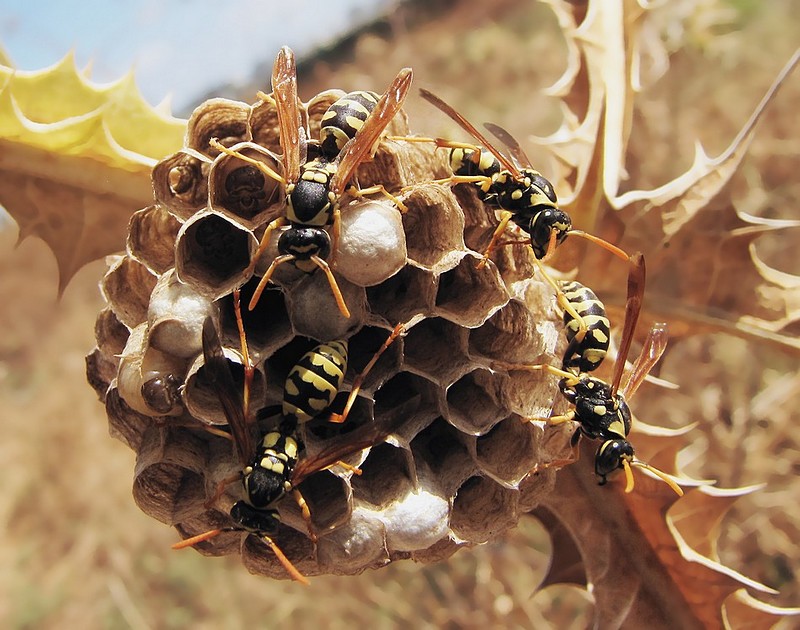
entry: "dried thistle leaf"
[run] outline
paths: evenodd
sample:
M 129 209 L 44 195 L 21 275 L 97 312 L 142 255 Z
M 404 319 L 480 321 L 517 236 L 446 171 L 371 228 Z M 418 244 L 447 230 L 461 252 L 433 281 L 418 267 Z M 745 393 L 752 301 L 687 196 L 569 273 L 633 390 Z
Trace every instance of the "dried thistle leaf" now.
M 713 553 L 716 529 L 708 525 L 722 516 L 735 498 L 753 490 L 749 488 L 722 491 L 704 486 L 695 489 L 679 500 L 666 485 L 643 474 L 637 475 L 635 492 L 628 494 L 613 488 L 597 489 L 591 468 L 595 445 L 583 444 L 580 462 L 561 471 L 557 477 L 556 490 L 544 500 L 545 512 L 536 511 L 553 538 L 554 558 L 567 559 L 567 572 L 563 566 L 552 566 L 542 586 L 562 581 L 577 582 L 577 560 L 569 548 L 573 541 L 582 555 L 586 582 L 590 584 L 596 601 L 595 619 L 598 627 L 617 627 L 631 622 L 652 624 L 656 627 L 723 627 L 722 607 L 728 597 L 743 586 L 768 594 L 774 591 L 720 564 Z M 697 544 L 707 555 L 689 546 L 687 539 Z M 637 436 L 637 446 L 642 447 L 646 441 Z
M 673 335 L 720 330 L 797 350 L 800 340 L 784 331 L 798 319 L 795 276 L 766 266 L 756 253 L 753 242 L 763 233 L 800 226 L 800 222 L 753 217 L 735 207 L 729 187 L 753 139 L 756 126 L 800 59 L 800 51 L 792 56 L 739 134 L 719 156 L 710 158 L 698 143 L 694 163 L 684 174 L 656 189 L 618 192 L 627 178 L 624 165 L 631 157 L 626 155 L 636 93 L 640 91 L 646 59 L 663 59 L 649 65 L 651 77 L 664 74 L 666 54 L 652 34 L 658 26 L 654 6 L 631 2 L 618 2 L 574 4 L 554 0 L 550 3 L 567 37 L 568 67 L 549 93 L 562 98 L 564 115 L 561 128 L 549 138 L 539 139 L 561 159 L 565 168 L 560 182 L 553 182 L 576 226 L 589 231 L 599 231 L 629 251 L 643 251 L 648 259 L 650 315 L 676 325 Z M 595 264 L 594 251 L 581 263 L 581 278 L 598 290 L 609 289 L 619 297 L 620 275 L 607 275 L 605 265 Z M 725 21 L 724 12 L 713 17 Z M 575 256 L 566 263 L 577 264 Z

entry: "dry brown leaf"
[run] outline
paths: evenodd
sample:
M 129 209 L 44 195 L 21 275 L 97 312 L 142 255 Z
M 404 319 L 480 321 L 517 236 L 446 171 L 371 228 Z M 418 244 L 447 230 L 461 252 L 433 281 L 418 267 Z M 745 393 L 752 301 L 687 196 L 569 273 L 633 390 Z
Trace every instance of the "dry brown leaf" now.
M 71 54 L 49 69 L 25 73 L 0 64 L 0 202 L 20 225 L 20 240 L 30 236 L 39 236 L 51 247 L 59 264 L 59 293 L 82 265 L 124 248 L 124 233 L 132 212 L 152 202 L 150 171 L 157 160 L 181 147 L 186 122 L 148 105 L 138 93 L 131 74 L 108 86 L 94 85 L 76 69 Z
M 545 509 L 534 512 L 551 534 L 553 541 L 553 564 L 542 586 L 563 582 L 580 583 L 580 564 L 575 554 L 575 546 L 582 557 L 585 579 L 596 601 L 595 620 L 597 627 L 610 628 L 635 625 L 659 628 L 723 628 L 722 606 L 744 586 L 767 594 L 775 591 L 719 563 L 714 554 L 716 525 L 736 498 L 755 489 L 721 490 L 702 485 L 691 490 L 681 500 L 660 480 L 638 473 L 634 493 L 624 494 L 619 478 L 605 488 L 598 488 L 592 470 L 595 445 L 584 440 L 579 463 L 564 469 L 558 474 L 556 490 L 546 500 Z M 758 602 L 759 615 L 770 614 L 771 623 L 792 610 L 772 607 Z M 662 464 L 663 457 L 653 454 L 652 443 L 636 435 L 637 447 L 649 453 L 649 462 Z M 681 480 L 685 488 L 703 483 Z M 657 439 L 669 451 L 669 440 Z M 687 541 L 694 543 L 707 553 L 702 554 Z M 740 609 L 745 605 L 740 603 L 736 615 L 746 615 Z
M 800 615 L 800 608 L 786 608 L 769 605 L 757 600 L 748 594 L 745 589 L 740 589 L 726 599 L 724 610 L 724 627 L 728 630 L 757 630 L 772 627 L 779 618 Z
M 566 167 L 557 189 L 574 191 L 562 196 L 563 206 L 571 215 L 576 226 L 599 233 L 630 251 L 644 251 L 648 262 L 648 294 L 650 315 L 674 325 L 673 336 L 704 331 L 724 331 L 798 350 L 800 340 L 784 331 L 800 318 L 797 288 L 800 278 L 768 266 L 758 255 L 753 242 L 763 233 L 799 227 L 800 222 L 755 217 L 734 207 L 729 185 L 752 141 L 759 120 L 800 59 L 798 51 L 786 65 L 739 134 L 719 157 L 712 158 L 697 144 L 694 164 L 682 175 L 656 189 L 618 192 L 623 185 L 629 189 L 625 165 L 636 93 L 645 81 L 640 76 L 647 65 L 648 80 L 665 72 L 666 50 L 653 33 L 658 27 L 653 4 L 626 0 L 577 4 L 551 0 L 552 7 L 567 37 L 568 65 L 562 77 L 549 91 L 562 99 L 564 116 L 561 128 L 554 135 L 538 141 L 550 147 Z M 582 259 L 581 278 L 596 289 L 621 299 L 616 287 L 623 286 L 620 273 L 607 274 L 607 256 L 591 251 Z M 572 249 L 562 254 L 562 264 L 575 265 L 579 260 Z M 724 11 L 717 18 L 726 20 Z
M 563 98 L 564 122 L 557 133 L 541 142 L 550 146 L 566 167 L 559 191 L 573 189 L 563 204 L 578 227 L 599 233 L 630 251 L 645 251 L 648 265 L 647 318 L 668 321 L 672 337 L 722 330 L 795 349 L 800 348 L 800 340 L 781 331 L 800 317 L 797 295 L 800 278 L 769 267 L 758 255 L 754 241 L 763 233 L 799 227 L 800 222 L 755 217 L 735 207 L 729 185 L 752 141 L 758 121 L 800 57 L 795 53 L 738 135 L 717 158 L 710 158 L 698 144 L 694 164 L 686 173 L 654 191 L 631 190 L 625 168 L 635 95 L 642 83 L 638 75 L 648 43 L 647 57 L 654 60 L 665 54 L 652 37 L 651 4 L 632 1 L 569 3 L 552 0 L 551 5 L 568 39 L 568 68 L 551 92 Z M 746 612 L 753 599 L 733 595 L 744 587 L 767 594 L 774 591 L 719 563 L 716 550 L 719 521 L 735 499 L 753 489 L 718 490 L 694 480 L 687 497 L 679 500 L 665 484 L 638 474 L 635 492 L 626 496 L 620 489 L 596 488 L 591 466 L 596 446 L 583 444 L 581 462 L 559 472 L 556 490 L 547 500 L 540 516 L 554 537 L 554 556 L 567 567 L 554 565 L 543 584 L 578 581 L 575 545 L 583 559 L 588 587 L 596 600 L 595 623 L 598 627 L 722 628 L 726 622 L 723 614 L 743 620 L 768 619 L 770 624 L 788 612 L 757 602 Z M 620 304 L 624 303 L 622 272 L 608 274 L 607 254 L 587 249 L 580 265 L 580 279 Z M 639 423 L 633 440 L 647 461 L 662 469 L 671 470 L 681 443 Z M 578 264 L 574 249 L 565 247 L 568 264 Z M 662 73 L 664 64 L 650 64 Z

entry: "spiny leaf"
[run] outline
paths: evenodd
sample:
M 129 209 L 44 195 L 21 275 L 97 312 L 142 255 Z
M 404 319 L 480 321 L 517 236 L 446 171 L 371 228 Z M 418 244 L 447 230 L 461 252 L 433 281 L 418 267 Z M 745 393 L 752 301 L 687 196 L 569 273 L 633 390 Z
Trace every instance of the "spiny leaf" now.
M 719 563 L 712 554 L 704 555 L 689 545 L 687 540 L 696 541 L 710 553 L 709 530 L 730 506 L 734 498 L 754 490 L 749 488 L 722 491 L 701 485 L 679 500 L 665 484 L 644 474 L 637 474 L 636 486 L 632 494 L 625 494 L 618 479 L 603 488 L 597 487 L 592 468 L 595 444 L 583 444 L 580 462 L 559 472 L 556 490 L 546 500 L 545 507 L 557 520 L 548 517 L 546 511 L 537 513 L 553 536 L 554 554 L 562 558 L 570 558 L 569 545 L 576 544 L 582 555 L 586 576 L 596 600 L 596 622 L 599 627 L 615 627 L 635 620 L 637 624 L 655 623 L 655 627 L 723 627 L 722 606 L 730 595 L 744 586 L 766 593 L 775 592 Z M 561 566 L 550 571 L 543 585 L 555 583 L 559 578 L 576 583 L 577 563 L 573 556 L 566 573 Z M 647 451 L 646 442 L 638 434 L 635 438 L 638 449 Z M 698 485 L 694 481 L 681 480 L 684 487 Z M 648 457 L 655 464 L 657 457 Z
M 758 122 L 800 59 L 800 51 L 790 59 L 739 134 L 724 152 L 713 159 L 697 144 L 694 163 L 684 174 L 654 190 L 617 191 L 627 177 L 623 164 L 637 157 L 626 155 L 635 96 L 642 83 L 638 70 L 643 64 L 643 43 L 653 40 L 652 6 L 625 0 L 601 3 L 594 1 L 578 6 L 554 0 L 550 3 L 567 35 L 568 67 L 551 92 L 561 97 L 565 114 L 561 129 L 541 142 L 550 146 L 567 166 L 563 181 L 553 183 L 559 191 L 573 190 L 561 198 L 575 225 L 619 243 L 627 251 L 644 251 L 648 262 L 648 307 L 653 316 L 668 321 L 677 336 L 705 331 L 732 331 L 739 336 L 776 343 L 787 349 L 797 350 L 800 340 L 782 331 L 800 318 L 796 277 L 767 266 L 758 256 L 753 242 L 762 234 L 798 227 L 800 222 L 755 217 L 735 207 L 730 185 L 752 141 Z M 622 282 L 621 273 L 608 273 L 608 262 L 596 252 L 587 251 L 580 266 L 581 279 L 603 293 L 614 295 Z M 574 247 L 561 250 L 561 264 L 578 265 Z M 661 56 L 657 44 L 649 44 L 649 57 Z
M 741 589 L 727 597 L 724 608 L 724 627 L 728 630 L 759 630 L 771 627 L 783 617 L 800 615 L 800 608 L 788 608 L 773 606 L 755 599 L 744 589 Z
M 740 133 L 720 156 L 711 159 L 698 144 L 694 164 L 685 174 L 655 190 L 618 193 L 626 177 L 624 164 L 638 157 L 627 155 L 635 95 L 641 86 L 636 69 L 641 67 L 644 35 L 650 27 L 650 5 L 625 0 L 571 4 L 554 0 L 550 2 L 567 37 L 568 68 L 551 93 L 562 97 L 564 117 L 560 130 L 542 142 L 549 145 L 565 164 L 564 179 L 554 184 L 559 191 L 573 191 L 561 200 L 576 225 L 619 243 L 629 251 L 644 251 L 648 261 L 647 318 L 668 321 L 672 337 L 724 329 L 746 337 L 772 341 L 785 347 L 800 348 L 799 340 L 779 332 L 800 316 L 796 301 L 798 278 L 768 267 L 756 254 L 755 241 L 762 233 L 793 228 L 798 222 L 755 217 L 734 207 L 729 186 L 754 136 L 756 125 L 799 58 L 794 55 Z M 656 627 L 724 627 L 723 607 L 742 586 L 769 594 L 774 591 L 718 563 L 715 525 L 735 498 L 751 490 L 711 490 L 701 481 L 680 501 L 664 484 L 639 475 L 631 495 L 594 485 L 591 463 L 594 447 L 583 445 L 581 462 L 559 472 L 556 490 L 544 505 L 561 523 L 544 520 L 554 536 L 554 553 L 570 566 L 563 575 L 572 583 L 577 566 L 571 546 L 576 544 L 583 559 L 587 582 L 596 601 L 595 622 L 598 627 L 629 625 Z M 659 469 L 670 469 L 681 442 L 663 437 L 652 427 L 642 436 L 639 422 L 632 437 L 638 452 Z M 623 304 L 621 274 L 607 273 L 607 264 L 591 252 L 580 265 L 580 280 Z M 563 574 L 555 566 L 544 582 L 550 584 Z M 742 619 L 747 602 L 739 598 L 736 611 Z M 649 55 L 659 57 L 658 44 L 653 44 Z
M 20 225 L 20 237 L 37 236 L 45 240 L 54 252 L 58 263 L 60 293 L 78 269 L 88 262 L 124 248 L 125 227 L 134 211 L 152 202 L 150 171 L 157 160 L 181 147 L 186 123 L 147 106 L 136 89 L 131 73 L 112 84 L 101 86 L 91 83 L 76 69 L 72 55 L 68 55 L 51 68 L 35 72 L 22 72 L 0 64 L 0 201 Z

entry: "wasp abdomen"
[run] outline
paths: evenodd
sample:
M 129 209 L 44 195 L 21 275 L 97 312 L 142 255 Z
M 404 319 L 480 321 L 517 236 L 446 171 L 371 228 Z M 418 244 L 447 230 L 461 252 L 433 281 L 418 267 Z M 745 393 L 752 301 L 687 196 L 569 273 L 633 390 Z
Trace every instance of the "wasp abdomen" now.
M 560 283 L 562 290 L 566 298 L 582 318 L 586 326 L 586 333 L 581 341 L 573 343 L 580 326 L 578 321 L 567 312 L 563 313 L 567 338 L 570 343 L 564 356 L 562 368 L 566 370 L 571 367 L 577 367 L 580 372 L 589 372 L 597 368 L 604 359 L 608 350 L 610 338 L 610 323 L 606 316 L 604 305 L 590 288 L 576 281 Z
M 305 354 L 291 370 L 286 380 L 284 389 L 283 410 L 284 417 L 299 423 L 307 422 L 319 414 L 331 405 L 342 385 L 347 367 L 348 346 L 346 341 L 332 341 L 317 346 Z
M 320 147 L 323 154 L 330 159 L 335 158 L 347 142 L 355 136 L 377 104 L 380 97 L 377 93 L 369 91 L 355 91 L 345 95 L 332 104 L 322 117 L 320 133 Z

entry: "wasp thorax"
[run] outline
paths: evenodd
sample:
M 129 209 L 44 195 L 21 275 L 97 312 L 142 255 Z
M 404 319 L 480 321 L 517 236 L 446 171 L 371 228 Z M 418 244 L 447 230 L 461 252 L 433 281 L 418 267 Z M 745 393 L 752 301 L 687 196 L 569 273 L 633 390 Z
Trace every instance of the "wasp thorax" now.
M 201 105 L 191 117 L 185 149 L 160 161 L 152 171 L 156 203 L 133 218 L 127 256 L 115 260 L 102 285 L 110 306 L 97 318 L 98 347 L 89 359 L 89 379 L 105 400 L 111 432 L 138 453 L 133 493 L 142 510 L 189 536 L 221 528 L 229 531 L 202 544 L 205 555 L 240 554 L 249 571 L 286 579 L 287 573 L 264 538 L 270 537 L 303 574 L 352 574 L 399 559 L 434 561 L 501 534 L 553 487 L 555 469 L 536 465 L 565 458 L 557 441 L 543 442 L 541 429 L 520 421 L 523 416 L 541 414 L 557 394 L 553 378 L 519 378 L 494 369 L 493 362 L 559 363 L 564 328 L 552 306 L 552 293 L 536 275 L 523 247 L 489 265 L 478 265 L 498 221 L 471 186 L 455 190 L 429 182 L 450 175 L 447 152 L 424 144 L 379 140 L 345 185 L 382 186 L 405 203 L 403 214 L 389 196 L 371 192 L 368 199 L 332 195 L 330 183 L 338 165 L 336 154 L 369 119 L 370 106 L 352 94 L 332 90 L 299 107 L 299 121 L 310 144 L 329 157 L 306 160 L 296 181 L 286 181 L 275 98 L 251 105 L 216 98 Z M 297 484 L 294 475 L 329 452 L 346 464 L 310 472 Z M 248 414 L 250 437 L 235 436 L 231 414 Z M 403 113 L 386 122 L 385 133 L 408 135 Z M 343 412 L 353 385 L 361 386 L 342 425 L 328 421 Z M 308 507 L 310 523 L 286 492 L 299 489 Z M 241 344 L 237 304 L 248 343 L 249 365 Z M 397 324 L 404 325 L 391 345 L 373 362 Z M 210 328 L 218 334 L 220 352 L 208 349 Z M 235 152 L 230 155 L 208 145 L 213 137 Z M 481 155 L 483 173 L 493 172 L 492 157 Z M 268 241 L 256 260 L 257 246 L 270 225 Z M 220 483 L 239 474 L 242 480 L 219 491 Z M 332 209 L 339 204 L 342 223 L 334 227 Z M 334 282 L 349 316 L 344 315 L 332 288 Z M 328 112 L 360 112 L 347 120 Z M 248 406 L 242 405 L 245 380 L 249 383 Z M 236 452 L 242 442 L 252 442 L 247 453 Z M 261 288 L 262 275 L 274 273 Z

